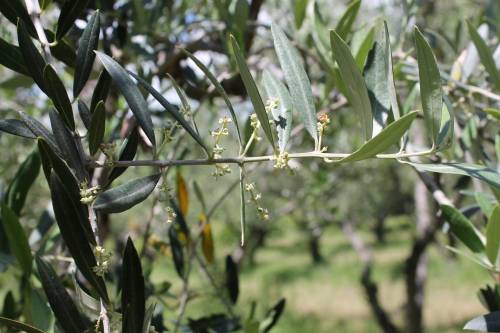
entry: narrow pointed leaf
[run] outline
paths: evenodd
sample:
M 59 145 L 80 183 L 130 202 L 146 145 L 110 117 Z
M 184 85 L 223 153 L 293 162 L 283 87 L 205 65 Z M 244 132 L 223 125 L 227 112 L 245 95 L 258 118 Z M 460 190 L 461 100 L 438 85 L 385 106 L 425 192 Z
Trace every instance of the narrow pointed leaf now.
M 281 28 L 273 23 L 271 27 L 275 50 L 286 81 L 289 89 L 293 106 L 298 113 L 306 129 L 316 143 L 318 140 L 316 113 L 310 82 L 305 71 L 300 57 L 296 49 L 292 45 Z
M 16 119 L 7 119 L 3 120 L 0 120 L 0 131 L 14 135 L 26 138 L 32 139 L 36 138 L 36 137 L 30 129 L 26 125 L 24 122 Z
M 182 50 L 197 66 L 200 70 L 202 70 L 205 75 L 214 86 L 216 90 L 223 99 L 230 113 L 233 122 L 236 128 L 237 133 L 240 144 L 242 147 L 242 139 L 236 115 L 232 105 L 226 92 L 220 83 L 217 79 L 203 63 L 191 53 L 184 49 Z
M 428 132 L 431 137 L 433 145 L 435 145 L 438 138 L 441 123 L 443 102 L 443 96 L 440 73 L 434 55 L 430 46 L 418 28 L 415 28 L 415 40 L 417 52 L 417 58 L 419 74 L 420 88 L 420 92 L 425 121 Z
M 60 183 L 64 189 L 64 200 L 55 204 L 60 208 L 60 213 L 58 217 L 56 214 L 56 219 L 65 219 L 79 224 L 84 231 L 84 234 L 90 244 L 97 245 L 90 225 L 87 206 L 83 205 L 81 201 L 80 191 L 78 183 L 66 163 L 55 154 L 46 143 L 44 140 L 38 140 L 38 149 L 43 162 L 48 164 L 48 166 L 44 165 L 44 170 L 47 166 L 49 169 L 46 175 L 50 184 L 51 173 L 50 169 L 53 169 L 58 178 L 61 182 Z
M 360 8 L 361 0 L 355 0 L 349 5 L 344 13 L 340 19 L 335 29 L 340 37 L 345 40 L 351 30 L 353 24 L 356 18 Z
M 103 53 L 96 51 L 97 56 L 102 63 L 106 70 L 112 78 L 116 86 L 124 96 L 129 106 L 141 127 L 154 147 L 156 144 L 153 125 L 146 101 L 135 84 L 130 78 L 126 70 L 110 57 Z
M 486 43 L 471 23 L 467 20 L 467 25 L 469 34 L 476 48 L 479 55 L 480 60 L 487 72 L 496 90 L 500 90 L 500 73 L 496 66 L 492 53 L 489 49 Z
M 118 160 L 121 161 L 129 161 L 133 160 L 136 154 L 139 142 L 139 134 L 136 126 L 131 132 L 124 143 L 120 152 Z M 114 167 L 111 172 L 108 178 L 108 185 L 117 178 L 126 171 L 127 167 Z
M 0 64 L 12 70 L 25 75 L 30 76 L 29 71 L 24 61 L 24 59 L 20 50 L 18 47 L 9 43 L 2 38 L 0 38 L 0 50 L 3 50 L 0 54 Z
M 42 91 L 47 92 L 46 87 L 45 89 L 44 71 L 46 64 L 44 59 L 35 46 L 24 25 L 22 21 L 19 21 L 17 25 L 17 30 L 19 47 L 25 64 L 30 64 L 26 66 L 30 75 Z
M 277 323 L 281 316 L 284 310 L 286 304 L 286 300 L 283 298 L 276 303 L 268 312 L 265 319 L 261 322 L 261 327 L 260 332 L 266 333 L 270 331 Z
M 294 21 L 296 29 L 300 29 L 304 20 L 306 14 L 306 10 L 308 5 L 308 0 L 296 0 L 294 4 L 294 9 L 293 7 L 294 15 Z
M 27 324 L 9 318 L 3 317 L 0 316 L 0 324 L 11 328 L 16 330 L 25 332 L 30 333 L 47 333 L 37 328 Z
M 377 38 L 368 58 L 364 72 L 365 79 L 368 92 L 372 107 L 374 121 L 373 128 L 373 135 L 377 135 L 385 126 L 389 115 L 389 111 L 391 107 L 390 86 L 388 55 L 386 54 L 388 41 L 384 30 L 380 29 L 377 34 Z
M 203 255 L 208 264 L 212 264 L 214 261 L 214 244 L 212 232 L 211 225 L 207 220 L 205 215 L 203 213 L 200 217 L 200 222 L 202 225 L 201 242 Z
M 184 278 L 184 256 L 182 244 L 179 239 L 177 230 L 173 224 L 169 229 L 168 233 L 171 251 L 175 269 L 178 274 L 180 278 Z
M 246 64 L 245 59 L 241 51 L 235 38 L 231 34 L 230 38 L 233 51 L 240 74 L 246 90 L 249 96 L 253 106 L 255 112 L 265 134 L 274 151 L 275 147 L 272 132 L 266 110 L 260 94 L 253 78 Z
M 470 220 L 465 217 L 462 213 L 453 207 L 448 205 L 441 205 L 441 210 L 442 210 L 444 219 L 449 223 L 452 233 L 474 253 L 478 254 L 482 254 L 485 250 L 485 246 L 481 236 L 478 230 L 474 226 Z
M 439 134 L 436 141 L 436 148 L 439 150 L 443 150 L 448 148 L 452 146 L 454 137 L 454 115 L 452 109 L 452 104 L 445 97 L 445 102 L 443 105 L 443 109 L 441 122 L 440 127 Z
M 79 333 L 86 330 L 85 324 L 76 306 L 52 267 L 51 267 L 39 257 L 36 257 L 36 263 L 42 285 L 52 310 L 59 324 L 64 331 L 70 333 Z
M 96 85 L 92 96 L 90 108 L 90 112 L 93 112 L 100 101 L 106 102 L 106 101 L 112 81 L 111 77 L 105 69 L 103 69 L 99 76 L 98 80 Z
M 29 191 L 39 174 L 41 163 L 40 157 L 37 151 L 33 151 L 19 167 L 13 179 L 10 183 L 4 196 L 4 200 L 6 204 L 16 215 L 20 216 L 20 213 L 25 203 L 26 198 Z
M 3 229 L 7 237 L 10 250 L 16 258 L 22 269 L 26 277 L 30 276 L 32 269 L 32 263 L 33 259 L 27 237 L 23 228 L 15 212 L 4 203 L 1 204 L 1 221 L 3 225 Z
M 397 97 L 394 78 L 393 67 L 392 52 L 391 48 L 390 37 L 386 21 L 384 21 L 385 49 L 385 54 L 387 58 L 386 61 L 386 66 L 388 81 L 389 96 L 390 96 L 392 112 L 395 120 L 400 119 L 400 112 Z
M 71 200 L 67 198 L 66 189 L 57 175 L 53 172 L 50 177 L 50 186 L 53 209 L 63 239 L 71 255 L 75 261 L 76 265 L 83 275 L 105 302 L 109 301 L 105 284 L 103 278 L 96 275 L 93 268 L 97 266 L 96 259 L 87 239 L 85 230 L 80 223 L 74 223 L 74 216 L 78 216 L 78 212 L 73 208 Z
M 30 35 L 36 38 L 37 34 L 36 35 L 36 30 L 29 14 L 25 6 L 24 5 L 22 0 L 10 0 L 6 1 L 0 1 L 0 12 L 11 22 L 16 25 L 19 19 L 22 21 Z
M 363 133 L 364 140 L 367 141 L 372 137 L 373 125 L 372 114 L 372 110 L 368 93 L 365 82 L 361 73 L 358 68 L 354 59 L 348 46 L 337 33 L 333 29 L 330 33 L 330 38 L 333 58 L 337 63 L 339 67 L 341 76 L 345 84 L 346 88 L 347 98 L 352 107 L 357 114 L 360 120 Z
M 146 89 L 165 109 L 193 138 L 208 154 L 208 149 L 201 138 L 198 134 L 184 118 L 175 108 L 175 107 L 168 102 L 163 96 L 148 83 L 143 79 L 131 72 L 129 72 L 137 81 L 140 85 Z
M 103 140 L 105 131 L 106 111 L 104 107 L 104 103 L 102 101 L 97 104 L 96 108 L 92 115 L 89 131 L 89 149 L 90 155 L 94 155 L 98 151 L 99 147 Z
M 228 293 L 230 299 L 233 304 L 236 304 L 239 294 L 239 285 L 238 268 L 236 264 L 230 255 L 226 255 L 225 268 L 226 286 Z
M 500 311 L 497 311 L 477 317 L 467 322 L 463 329 L 466 330 L 471 330 L 483 332 L 496 332 L 500 331 Z
M 151 324 L 156 306 L 156 303 L 154 303 L 149 305 L 145 313 L 143 326 L 142 329 L 142 333 L 149 333 L 150 331 Z
M 94 52 L 97 48 L 99 40 L 100 26 L 100 22 L 99 11 L 96 11 L 91 17 L 80 39 L 77 54 L 75 72 L 73 87 L 73 98 L 76 98 L 80 93 L 88 79 L 94 62 L 95 56 Z
M 481 165 L 462 163 L 452 163 L 430 164 L 419 163 L 403 162 L 412 166 L 419 170 L 438 173 L 451 174 L 464 175 L 476 178 L 487 183 L 496 189 L 500 188 L 500 174 L 495 170 Z
M 265 70 L 263 74 L 263 84 L 268 99 L 274 99 L 278 101 L 277 107 L 271 110 L 272 116 L 278 132 L 278 145 L 281 153 L 285 151 L 290 135 L 292 124 L 292 99 L 288 90 L 284 84 L 280 81 L 269 71 Z
M 490 261 L 494 266 L 497 261 L 498 257 L 498 253 L 500 249 L 500 205 L 497 204 L 494 209 L 488 221 L 486 232 L 486 253 Z
M 122 269 L 122 281 L 121 305 L 123 313 L 122 332 L 129 333 L 138 333 L 142 332 L 145 313 L 145 287 L 140 258 L 134 246 L 132 241 L 129 236 L 123 256 Z
M 83 101 L 79 100 L 78 101 L 78 111 L 81 119 L 85 127 L 88 129 L 90 128 L 91 118 L 92 120 L 92 115 L 86 104 Z
M 73 131 L 75 130 L 75 125 L 71 103 L 66 91 L 64 85 L 51 65 L 47 65 L 44 70 L 44 80 L 47 91 L 49 96 L 53 102 L 55 107 L 61 116 L 67 126 Z
M 60 15 L 58 20 L 56 34 L 56 39 L 60 40 L 72 27 L 77 18 L 81 15 L 89 2 L 89 0 L 69 0 L 65 1 L 61 9 Z
M 145 200 L 154 189 L 162 174 L 155 174 L 149 176 L 132 180 L 124 184 L 101 193 L 97 198 L 94 204 L 94 209 L 106 214 L 123 212 Z
M 417 114 L 415 111 L 405 115 L 389 125 L 378 134 L 367 142 L 356 151 L 348 156 L 338 161 L 341 163 L 358 161 L 373 157 L 394 145 L 398 144 L 402 136 L 406 133 L 414 119 L 416 118 Z
M 49 114 L 51 125 L 55 140 L 62 154 L 62 157 L 74 172 L 77 178 L 80 182 L 85 180 L 88 176 L 85 167 L 84 158 L 81 154 L 74 137 L 67 127 L 66 127 L 60 114 L 51 109 Z
M 52 149 L 55 152 L 59 155 L 61 155 L 60 151 L 53 135 L 47 128 L 36 119 L 21 111 L 18 111 L 19 115 L 26 126 L 31 130 L 33 134 L 37 137 L 43 138 Z
M 177 196 L 179 204 L 179 208 L 183 216 L 187 216 L 188 212 L 189 204 L 189 196 L 187 186 L 185 181 L 180 171 L 178 171 L 176 177 L 177 192 Z

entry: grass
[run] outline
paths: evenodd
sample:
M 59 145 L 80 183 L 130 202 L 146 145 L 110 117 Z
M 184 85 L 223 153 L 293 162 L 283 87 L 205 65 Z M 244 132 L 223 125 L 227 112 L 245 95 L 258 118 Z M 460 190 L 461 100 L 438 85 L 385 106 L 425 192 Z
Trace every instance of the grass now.
M 332 227 L 322 238 L 322 251 L 327 263 L 313 266 L 307 250 L 306 239 L 297 229 L 285 225 L 272 233 L 265 246 L 257 253 L 255 266 L 243 269 L 240 278 L 240 296 L 237 307 L 243 317 L 247 317 L 251 302 L 257 301 L 257 316 L 263 317 L 267 309 L 277 302 L 281 297 L 285 297 L 287 302 L 283 316 L 272 332 L 278 333 L 303 332 L 380 332 L 370 310 L 359 282 L 362 265 L 340 230 Z M 427 332 L 459 332 L 466 321 L 471 318 L 485 312 L 476 296 L 478 288 L 490 282 L 490 278 L 480 267 L 465 259 L 450 260 L 448 251 L 435 245 L 430 248 L 424 317 Z M 405 295 L 403 269 L 404 260 L 410 250 L 411 230 L 408 220 L 390 220 L 391 227 L 386 245 L 376 246 L 374 261 L 374 278 L 379 284 L 379 292 L 382 303 L 401 328 L 404 323 L 404 307 Z M 188 308 L 187 316 L 192 318 L 223 310 L 213 299 L 199 298 L 193 301 Z M 194 278 L 193 285 L 202 289 L 207 284 L 202 278 Z M 362 235 L 367 241 L 371 241 L 371 233 L 362 230 Z M 222 252 L 219 248 L 219 271 L 222 267 Z M 173 290 L 179 290 L 179 282 L 174 282 Z

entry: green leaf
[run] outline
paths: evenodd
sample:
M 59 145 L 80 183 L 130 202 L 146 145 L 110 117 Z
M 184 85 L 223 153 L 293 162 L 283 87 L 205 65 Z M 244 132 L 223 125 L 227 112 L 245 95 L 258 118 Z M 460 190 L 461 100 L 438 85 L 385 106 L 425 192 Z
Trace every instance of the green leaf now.
M 478 52 L 481 62 L 488 73 L 491 80 L 494 85 L 496 90 L 500 90 L 500 73 L 497 69 L 495 62 L 495 60 L 486 43 L 479 34 L 472 24 L 467 20 L 467 25 L 469 34 Z
M 143 326 L 142 329 L 142 333 L 148 333 L 150 332 L 151 324 L 156 306 L 156 303 L 154 303 L 149 305 L 145 313 Z
M 14 135 L 26 138 L 32 139 L 36 138 L 36 137 L 26 124 L 22 121 L 15 119 L 6 119 L 4 120 L 0 120 L 0 131 Z
M 275 147 L 271 128 L 269 124 L 269 120 L 266 112 L 265 107 L 257 87 L 253 78 L 246 64 L 245 60 L 241 51 L 235 38 L 231 34 L 230 38 L 233 51 L 240 74 L 246 90 L 249 96 L 253 106 L 255 112 L 265 134 L 274 151 Z
M 97 104 L 94 112 L 93 112 L 89 129 L 89 149 L 90 155 L 94 155 L 98 151 L 99 147 L 103 140 L 105 131 L 106 111 L 102 101 Z
M 84 228 L 81 223 L 73 222 L 80 216 L 78 211 L 73 204 L 73 201 L 68 197 L 66 188 L 55 173 L 51 173 L 50 178 L 50 186 L 53 209 L 63 239 L 71 255 L 75 261 L 76 265 L 82 274 L 104 300 L 107 304 L 109 301 L 106 288 L 103 278 L 96 275 L 93 268 L 97 266 L 96 260 L 93 252 L 91 248 Z
M 83 205 L 81 202 L 80 190 L 77 182 L 66 163 L 55 154 L 46 143 L 44 140 L 38 140 L 38 148 L 43 161 L 47 161 L 49 169 L 46 176 L 50 184 L 51 169 L 53 169 L 64 188 L 64 200 L 52 204 L 58 205 L 60 212 L 59 218 L 56 214 L 56 219 L 65 219 L 74 223 L 78 223 L 84 231 L 85 236 L 90 244 L 97 245 L 90 225 L 87 206 Z
M 338 161 L 339 163 L 352 162 L 358 161 L 370 158 L 384 151 L 399 142 L 401 138 L 406 132 L 417 115 L 417 112 L 414 111 L 409 113 L 390 124 L 377 135 L 368 141 L 356 151 L 348 156 Z
M 45 86 L 44 71 L 46 64 L 44 59 L 36 47 L 33 43 L 22 21 L 19 21 L 17 25 L 17 31 L 19 47 L 25 64 L 30 64 L 26 66 L 28 71 L 30 75 L 41 90 L 47 93 L 47 90 Z
M 16 46 L 9 43 L 2 38 L 0 38 L 0 50 L 3 50 L 0 54 L 0 64 L 12 70 L 25 75 L 30 76 L 29 71 L 25 63 L 20 49 Z
M 54 137 L 50 131 L 42 124 L 39 121 L 22 111 L 18 111 L 19 114 L 24 124 L 31 130 L 33 134 L 37 137 L 43 138 L 52 149 L 55 152 L 59 155 L 61 155 L 60 151 Z
M 275 50 L 286 81 L 289 88 L 293 106 L 299 113 L 301 120 L 308 132 L 317 144 L 318 139 L 317 126 L 316 111 L 310 83 L 301 61 L 300 57 L 297 51 L 292 45 L 281 28 L 273 23 L 271 27 Z
M 184 255 L 183 251 L 182 244 L 179 239 L 178 234 L 176 228 L 173 224 L 169 229 L 168 233 L 170 245 L 171 250 L 175 269 L 180 278 L 184 278 Z
M 497 204 L 493 210 L 489 218 L 486 231 L 486 253 L 491 263 L 495 265 L 498 259 L 498 253 L 500 249 L 500 205 Z
M 125 69 L 109 56 L 101 52 L 95 51 L 98 57 L 107 71 L 114 81 L 115 85 L 125 98 L 129 106 L 141 127 L 154 147 L 156 144 L 153 125 L 146 101 L 135 84 L 130 78 Z
M 485 216 L 488 218 L 492 215 L 494 207 L 494 206 L 491 200 L 488 195 L 484 192 L 475 192 L 474 195 L 475 199 L 477 203 L 480 207 Z
M 451 232 L 470 250 L 476 254 L 481 254 L 485 252 L 485 246 L 480 233 L 475 227 L 470 220 L 465 217 L 462 213 L 453 207 L 448 205 L 441 205 L 441 209 L 443 214 L 444 219 L 450 224 Z
M 19 0 L 9 0 L 7 1 L 0 1 L 0 12 L 11 22 L 15 25 L 18 23 L 18 19 L 20 19 L 26 27 L 30 35 L 36 38 L 37 34 L 36 35 L 36 30 L 29 14 L 26 8 L 23 3 L 25 1 Z
M 440 73 L 434 55 L 430 46 L 418 28 L 415 26 L 415 40 L 417 52 L 417 58 L 419 74 L 420 88 L 420 92 L 422 103 L 422 107 L 427 130 L 431 137 L 433 146 L 435 147 L 441 125 L 443 102 L 443 94 Z
M 464 175 L 476 178 L 487 183 L 496 188 L 500 188 L 500 173 L 499 173 L 493 169 L 480 165 L 463 163 L 439 163 L 433 164 L 413 163 L 404 161 L 400 161 L 400 162 L 408 164 L 414 167 L 418 170 L 438 173 L 451 174 Z
M 500 121 L 500 111 L 499 109 L 491 108 L 486 108 L 482 111 L 484 112 L 492 118 L 498 121 Z
M 74 172 L 79 182 L 85 181 L 88 177 L 87 171 L 85 169 L 84 157 L 80 155 L 80 151 L 78 147 L 75 139 L 72 134 L 65 125 L 61 116 L 53 110 L 49 110 L 49 114 L 52 130 L 54 134 L 55 140 L 62 154 L 62 157 Z
M 386 41 L 388 41 L 384 30 L 378 30 L 377 37 L 375 43 L 368 57 L 364 73 L 366 84 L 372 107 L 372 111 L 374 120 L 373 127 L 373 135 L 377 135 L 382 130 L 386 124 L 389 116 L 389 111 L 391 107 L 391 100 L 390 93 L 388 61 L 389 58 L 386 53 L 387 49 Z M 392 76 L 392 70 L 390 74 Z
M 292 99 L 288 90 L 284 84 L 275 77 L 272 73 L 267 70 L 264 70 L 262 82 L 268 99 L 276 99 L 278 102 L 277 107 L 271 110 L 272 116 L 278 132 L 278 142 L 280 153 L 284 152 L 290 136 L 292 121 Z
M 500 311 L 497 311 L 477 317 L 467 322 L 463 329 L 466 330 L 471 330 L 485 332 L 496 332 L 500 331 Z
M 230 299 L 233 304 L 236 304 L 239 294 L 239 285 L 238 268 L 232 257 L 227 254 L 225 264 L 225 270 L 226 286 L 228 293 Z
M 139 142 L 139 135 L 137 127 L 134 128 L 129 135 L 122 146 L 119 156 L 118 161 L 129 161 L 133 160 L 136 154 Z M 126 171 L 127 167 L 114 167 L 111 172 L 108 178 L 108 185 Z
M 68 0 L 70 1 L 65 1 L 61 9 L 57 25 L 56 36 L 56 40 L 60 40 L 72 27 L 76 19 L 81 15 L 88 4 L 90 0 Z
M 37 151 L 33 151 L 19 167 L 13 179 L 10 183 L 4 196 L 4 200 L 6 204 L 18 217 L 25 203 L 26 198 L 29 191 L 39 174 L 41 163 L 40 157 Z
M 295 0 L 294 3 L 294 9 L 293 7 L 294 13 L 294 20 L 296 29 L 300 29 L 304 20 L 306 13 L 306 9 L 308 4 L 308 0 Z
M 15 320 L 3 317 L 0 316 L 0 323 L 13 329 L 29 333 L 47 333 L 35 327 L 20 322 Z
M 38 256 L 36 258 L 36 263 L 42 285 L 52 310 L 60 326 L 65 332 L 72 333 L 72 332 L 77 333 L 84 332 L 86 329 L 84 322 L 76 306 L 52 267 L 51 267 Z
M 286 299 L 282 298 L 268 311 L 266 317 L 261 323 L 260 328 L 260 332 L 265 333 L 269 332 L 276 324 L 280 318 L 284 310 L 286 303 Z
M 368 55 L 372 49 L 375 41 L 375 26 L 371 24 L 367 24 L 362 28 L 356 31 L 353 36 L 350 46 L 354 58 L 359 70 L 363 72 Z
M 220 83 L 217 79 L 203 63 L 192 54 L 186 50 L 182 49 L 185 54 L 193 61 L 200 70 L 202 70 L 205 75 L 214 86 L 216 90 L 223 99 L 230 113 L 233 122 L 236 128 L 237 133 L 239 142 L 241 147 L 243 147 L 243 143 L 236 115 L 232 105 L 226 92 Z
M 99 42 L 100 22 L 99 11 L 97 10 L 91 17 L 80 39 L 77 54 L 73 88 L 73 98 L 76 98 L 80 93 L 88 79 L 91 72 L 95 57 L 94 49 L 96 51 Z
M 183 115 L 182 115 L 176 110 L 174 106 L 169 103 L 162 95 L 143 79 L 137 75 L 131 72 L 128 73 L 133 76 L 141 86 L 145 88 L 165 109 L 193 138 L 208 154 L 208 150 L 205 144 L 201 138 L 198 134 L 185 119 Z
M 97 198 L 94 204 L 94 209 L 106 214 L 123 212 L 145 200 L 154 189 L 162 174 L 154 174 L 149 176 L 132 180 L 124 184 L 101 193 Z
M 61 116 L 65 124 L 73 131 L 75 130 L 75 125 L 71 103 L 66 91 L 64 85 L 51 65 L 46 65 L 43 75 L 44 75 L 44 80 L 48 95 L 51 99 L 55 107 Z
M 27 237 L 23 228 L 15 212 L 8 207 L 5 203 L 2 203 L 1 208 L 1 221 L 3 224 L 3 228 L 6 234 L 11 253 L 15 256 L 23 271 L 26 277 L 30 276 L 32 269 L 32 263 L 33 259 Z
M 356 18 L 360 8 L 361 0 L 355 0 L 349 5 L 337 24 L 335 29 L 340 37 L 341 39 L 345 40 L 351 30 L 353 24 Z
M 99 76 L 98 80 L 93 93 L 90 106 L 90 112 L 93 112 L 100 101 L 106 102 L 106 101 L 112 81 L 111 77 L 105 69 L 103 69 Z
M 129 237 L 124 251 L 122 265 L 121 304 L 123 315 L 122 328 L 122 332 L 133 333 L 141 332 L 142 330 L 145 314 L 145 292 L 144 279 L 141 266 L 141 261 L 130 237 Z
M 452 109 L 452 105 L 445 96 L 445 102 L 443 105 L 443 109 L 441 122 L 440 127 L 439 134 L 436 141 L 436 149 L 441 150 L 451 147 L 453 143 L 454 133 L 454 115 Z
M 386 61 L 386 71 L 387 69 L 389 96 L 390 94 L 391 106 L 393 115 L 396 120 L 400 118 L 400 112 L 397 97 L 394 78 L 393 69 L 392 53 L 390 41 L 390 37 L 386 21 L 384 21 L 385 49 L 385 53 L 387 58 Z
M 347 99 L 356 113 L 357 112 L 361 122 L 361 126 L 363 130 L 364 140 L 367 141 L 372 137 L 373 125 L 372 114 L 372 110 L 365 82 L 361 73 L 358 68 L 354 59 L 348 46 L 336 32 L 333 29 L 330 33 L 330 39 L 333 57 L 339 67 L 341 76 L 346 86 Z
M 85 127 L 85 128 L 89 129 L 91 121 L 92 115 L 86 104 L 83 101 L 79 100 L 78 101 L 78 111 L 81 119 Z

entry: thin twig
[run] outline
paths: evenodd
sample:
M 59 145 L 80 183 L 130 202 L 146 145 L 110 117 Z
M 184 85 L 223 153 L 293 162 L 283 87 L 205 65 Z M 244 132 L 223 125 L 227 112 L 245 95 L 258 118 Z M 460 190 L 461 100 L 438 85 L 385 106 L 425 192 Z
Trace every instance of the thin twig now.
M 250 163 L 273 161 L 277 158 L 273 155 L 266 155 L 264 156 L 248 157 L 240 156 L 242 157 L 202 159 L 180 160 L 169 159 L 165 160 L 143 160 L 121 161 L 114 161 L 112 166 L 119 167 L 142 166 L 148 166 L 163 167 L 189 165 L 195 166 L 200 165 L 229 164 L 235 164 L 242 165 Z M 328 153 L 316 151 L 301 153 L 292 153 L 288 155 L 288 159 L 301 159 L 316 158 L 323 159 L 327 162 L 332 163 L 339 162 L 341 159 L 350 155 L 349 153 Z M 434 153 L 433 149 L 412 153 L 402 152 L 391 154 L 378 154 L 372 158 L 385 159 L 396 159 L 430 155 Z M 88 166 L 92 168 L 98 168 L 107 167 L 107 164 L 97 161 L 91 161 Z

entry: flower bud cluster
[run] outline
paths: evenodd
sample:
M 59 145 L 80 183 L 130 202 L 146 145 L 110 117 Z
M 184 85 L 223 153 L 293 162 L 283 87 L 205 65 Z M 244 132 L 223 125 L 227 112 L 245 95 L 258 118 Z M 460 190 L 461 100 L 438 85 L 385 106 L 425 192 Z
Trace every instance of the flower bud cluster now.
M 260 205 L 260 201 L 262 197 L 261 193 L 258 193 L 255 186 L 255 183 L 248 183 L 246 184 L 245 185 L 245 191 L 249 192 L 251 197 L 249 201 L 254 203 L 256 207 L 258 215 L 260 219 L 265 221 L 269 220 L 269 214 L 268 210 Z
M 99 276 L 102 277 L 108 272 L 109 268 L 109 262 L 112 255 L 111 252 L 107 251 L 104 247 L 100 246 L 96 246 L 94 249 L 94 252 L 96 260 L 96 265 L 97 266 L 93 267 L 93 271 Z
M 219 120 L 220 127 L 215 130 L 211 132 L 211 136 L 214 137 L 215 141 L 212 157 L 215 159 L 222 157 L 222 154 L 226 148 L 221 145 L 222 138 L 228 136 L 229 134 L 228 124 L 232 122 L 231 118 L 227 117 L 224 117 Z M 215 164 L 215 171 L 211 174 L 216 178 L 232 172 L 228 164 Z
M 95 199 L 98 194 L 99 194 L 100 188 L 101 187 L 97 186 L 89 188 L 86 182 L 80 184 L 80 199 L 81 203 L 86 204 L 91 204 Z

